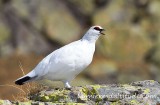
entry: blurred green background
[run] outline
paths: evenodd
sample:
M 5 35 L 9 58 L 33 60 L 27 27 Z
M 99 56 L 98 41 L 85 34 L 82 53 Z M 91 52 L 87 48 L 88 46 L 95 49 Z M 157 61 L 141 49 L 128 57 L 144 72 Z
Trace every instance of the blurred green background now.
M 37 65 L 40 60 L 53 51 L 58 48 L 73 41 L 80 39 L 91 25 L 99 25 L 106 29 L 106 36 L 101 36 L 96 45 L 96 52 L 92 64 L 73 81 L 72 85 L 102 84 L 111 83 L 126 83 L 143 80 L 152 79 L 160 81 L 160 10 L 160 0 L 0 0 L 0 85 L 7 84 L 14 84 L 13 81 L 23 75 L 19 66 L 21 64 L 25 73 L 27 73 L 33 69 Z M 0 98 L 5 99 L 13 99 L 12 95 L 15 95 L 19 90 L 8 86 L 4 87 L 0 87 Z M 54 87 L 57 83 L 52 83 L 47 80 L 47 84 Z M 56 86 L 61 86 L 61 84 Z

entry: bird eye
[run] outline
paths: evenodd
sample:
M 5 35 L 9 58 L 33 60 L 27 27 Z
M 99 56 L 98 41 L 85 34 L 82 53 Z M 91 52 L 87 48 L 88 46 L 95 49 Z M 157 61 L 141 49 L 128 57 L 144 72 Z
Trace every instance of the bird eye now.
M 98 27 L 94 27 L 94 29 L 99 31 L 102 30 Z

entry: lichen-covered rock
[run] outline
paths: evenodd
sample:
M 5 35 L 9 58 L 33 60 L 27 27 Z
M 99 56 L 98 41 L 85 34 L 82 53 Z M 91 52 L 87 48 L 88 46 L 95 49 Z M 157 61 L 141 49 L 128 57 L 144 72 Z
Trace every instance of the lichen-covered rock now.
M 8 100 L 0 100 L 0 105 L 11 105 L 12 103 Z
M 160 103 L 160 85 L 157 81 L 151 80 L 144 80 L 146 81 L 142 81 L 134 82 L 130 84 L 117 84 L 97 85 L 89 85 L 81 87 L 73 87 L 73 88 L 69 90 L 62 88 L 54 89 L 50 89 L 44 90 L 40 92 L 30 96 L 30 101 L 26 102 L 12 102 L 4 100 L 0 100 L 0 104 L 9 105 L 13 104 L 18 105 L 50 105 L 54 104 L 57 105 L 66 103 L 70 105 L 84 104 L 89 105 L 97 104 L 117 105 L 156 105 Z
M 80 34 L 81 28 L 77 21 L 74 18 L 70 12 L 62 2 L 61 4 L 61 1 L 57 0 L 59 1 L 52 0 L 54 1 L 47 0 L 47 2 L 42 0 L 42 1 L 37 0 L 31 1 L 33 0 L 26 2 L 28 1 L 17 0 L 13 0 L 13 1 L 12 5 L 15 7 L 17 11 L 19 16 L 22 17 L 26 18 L 27 17 L 37 29 L 45 28 L 46 32 L 49 36 L 51 39 L 55 39 L 62 43 L 68 43 L 72 40 L 73 40 L 77 39 L 79 34 Z M 59 17 L 64 17 L 62 18 Z M 65 38 L 64 36 L 65 34 Z M 40 9 L 37 9 L 38 8 Z

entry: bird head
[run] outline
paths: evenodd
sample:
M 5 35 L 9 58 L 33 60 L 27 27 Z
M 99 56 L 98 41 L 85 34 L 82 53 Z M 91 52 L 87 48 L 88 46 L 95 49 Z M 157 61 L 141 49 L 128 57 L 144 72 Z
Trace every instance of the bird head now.
M 102 35 L 106 35 L 102 32 L 105 31 L 101 26 L 92 26 L 89 30 L 89 31 L 91 34 Z
M 94 42 L 98 39 L 100 35 L 106 35 L 103 33 L 104 29 L 100 26 L 92 26 L 86 33 L 83 37 L 82 39 L 83 39 Z

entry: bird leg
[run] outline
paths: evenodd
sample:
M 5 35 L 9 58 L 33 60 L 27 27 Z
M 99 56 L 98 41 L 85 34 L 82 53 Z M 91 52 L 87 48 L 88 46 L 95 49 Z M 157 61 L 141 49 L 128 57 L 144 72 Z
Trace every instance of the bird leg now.
M 67 89 L 71 89 L 71 86 L 67 80 L 65 83 L 64 81 L 65 88 Z

